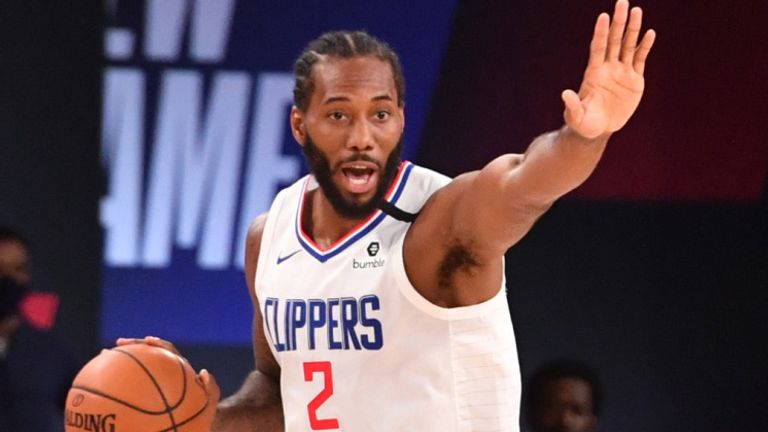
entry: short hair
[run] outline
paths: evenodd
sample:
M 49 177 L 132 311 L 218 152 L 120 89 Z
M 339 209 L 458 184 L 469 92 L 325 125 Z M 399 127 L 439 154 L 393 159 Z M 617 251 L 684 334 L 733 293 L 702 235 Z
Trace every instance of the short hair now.
M 300 111 L 306 111 L 314 88 L 313 67 L 319 61 L 329 59 L 346 59 L 359 57 L 372 56 L 389 63 L 393 74 L 398 100 L 398 106 L 404 106 L 405 100 L 405 84 L 401 64 L 397 55 L 390 46 L 364 31 L 331 31 L 323 34 L 309 43 L 294 64 L 295 83 L 293 91 L 294 104 Z
M 534 374 L 529 384 L 527 399 L 529 417 L 537 408 L 543 397 L 547 384 L 557 379 L 566 378 L 571 378 L 581 380 L 587 383 L 591 389 L 593 415 L 598 416 L 602 407 L 602 386 L 596 373 L 588 366 L 584 363 L 576 360 L 568 359 L 557 359 L 546 363 L 539 368 Z
M 19 243 L 25 247 L 26 249 L 30 249 L 30 244 L 27 238 L 17 231 L 7 226 L 0 226 L 0 242 L 10 241 L 14 241 Z

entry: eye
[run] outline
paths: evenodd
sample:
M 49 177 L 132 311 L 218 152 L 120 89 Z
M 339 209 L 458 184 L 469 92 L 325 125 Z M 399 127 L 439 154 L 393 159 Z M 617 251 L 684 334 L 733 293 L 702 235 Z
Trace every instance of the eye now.
M 388 119 L 391 115 L 391 113 L 387 111 L 381 110 L 382 111 L 377 111 L 375 117 L 379 120 L 384 120 Z
M 334 111 L 330 113 L 329 112 L 328 116 L 330 119 L 339 121 L 345 119 L 346 117 L 344 113 L 339 111 Z

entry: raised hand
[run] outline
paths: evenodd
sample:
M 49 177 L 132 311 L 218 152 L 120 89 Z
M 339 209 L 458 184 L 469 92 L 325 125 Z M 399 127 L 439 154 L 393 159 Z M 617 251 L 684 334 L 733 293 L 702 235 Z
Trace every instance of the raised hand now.
M 653 30 L 648 30 L 638 45 L 642 21 L 642 10 L 638 7 L 633 7 L 630 13 L 628 0 L 617 0 L 612 21 L 607 13 L 600 14 L 596 22 L 590 48 L 589 60 L 578 94 L 571 89 L 563 91 L 561 96 L 565 105 L 564 117 L 567 126 L 585 138 L 594 138 L 617 131 L 627 122 L 638 106 L 643 93 L 645 84 L 643 74 L 647 57 L 654 42 L 656 34 Z

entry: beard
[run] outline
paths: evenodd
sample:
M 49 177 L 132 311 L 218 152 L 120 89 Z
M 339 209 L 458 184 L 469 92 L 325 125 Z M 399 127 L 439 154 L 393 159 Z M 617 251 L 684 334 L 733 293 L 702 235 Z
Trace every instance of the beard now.
M 301 148 L 310 171 L 314 176 L 325 196 L 329 201 L 333 208 L 340 216 L 350 219 L 362 219 L 369 215 L 376 210 L 386 194 L 396 175 L 401 161 L 403 146 L 403 136 L 401 135 L 395 147 L 387 158 L 384 166 L 378 161 L 363 153 L 358 153 L 340 162 L 336 167 L 332 168 L 329 159 L 325 153 L 317 147 L 311 137 L 307 133 L 305 143 Z M 361 202 L 345 198 L 340 189 L 333 181 L 332 177 L 335 172 L 339 170 L 338 165 L 354 161 L 366 161 L 376 164 L 380 172 L 379 181 L 374 196 L 366 202 Z

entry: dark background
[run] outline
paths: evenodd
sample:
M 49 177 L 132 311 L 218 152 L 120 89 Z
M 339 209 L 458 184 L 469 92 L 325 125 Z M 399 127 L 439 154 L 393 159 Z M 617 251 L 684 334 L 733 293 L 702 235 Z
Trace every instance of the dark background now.
M 595 367 L 605 383 L 606 403 L 600 431 L 759 430 L 764 428 L 766 373 L 764 313 L 768 283 L 768 133 L 764 123 L 768 112 L 768 56 L 764 53 L 766 4 L 643 1 L 646 21 L 660 34 L 646 70 L 647 90 L 638 112 L 623 131 L 616 134 L 594 176 L 578 190 L 557 203 L 524 240 L 509 252 L 507 271 L 511 312 L 515 323 L 523 375 L 527 377 L 543 360 L 562 355 L 582 358 Z M 85 357 L 95 354 L 98 344 L 98 310 L 102 236 L 98 220 L 98 202 L 104 191 L 99 152 L 103 17 L 100 1 L 62 2 L 36 0 L 6 2 L 0 17 L 0 223 L 18 226 L 33 242 L 35 285 L 60 292 L 62 303 L 57 332 Z M 513 2 L 460 2 L 416 162 L 450 174 L 476 169 L 500 153 L 523 151 L 533 136 L 561 125 L 560 90 L 578 85 L 595 16 L 612 8 L 612 1 L 558 2 L 525 0 Z M 197 367 L 209 367 L 219 378 L 226 393 L 232 392 L 251 364 L 249 347 L 181 347 Z
M 101 2 L 93 0 L 73 2 L 9 0 L 3 2 L 0 18 L 0 224 L 16 227 L 32 242 L 33 284 L 38 288 L 57 291 L 62 298 L 56 330 L 83 356 L 93 354 L 98 336 L 98 310 L 102 239 L 98 212 L 99 200 L 106 189 L 100 162 L 100 139 L 102 23 Z
M 510 307 L 516 329 L 522 372 L 527 377 L 542 362 L 555 356 L 579 357 L 594 366 L 604 381 L 606 398 L 600 431 L 727 431 L 764 429 L 766 375 L 765 308 L 768 304 L 768 204 L 766 181 L 768 170 L 768 130 L 764 127 L 768 109 L 768 56 L 755 45 L 767 39 L 764 20 L 768 13 L 766 3 L 682 2 L 643 1 L 645 23 L 659 32 L 646 72 L 647 88 L 639 109 L 625 128 L 614 136 L 596 172 L 583 186 L 556 204 L 508 254 L 507 269 Z M 506 151 L 522 152 L 533 137 L 562 124 L 561 90 L 578 85 L 596 13 L 611 10 L 613 2 L 461 2 L 459 7 L 421 146 L 421 161 L 451 175 L 473 169 Z

